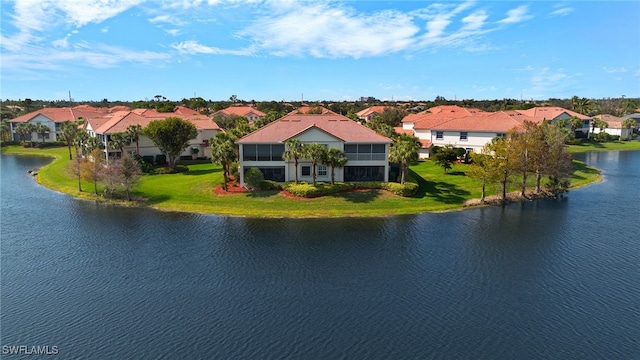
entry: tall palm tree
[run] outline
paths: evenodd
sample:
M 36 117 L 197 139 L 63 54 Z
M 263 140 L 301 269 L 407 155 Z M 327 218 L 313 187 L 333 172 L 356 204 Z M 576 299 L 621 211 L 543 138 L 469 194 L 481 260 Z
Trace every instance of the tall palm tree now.
M 227 132 L 218 132 L 215 137 L 210 139 L 212 154 L 212 163 L 221 165 L 223 169 L 223 180 L 224 178 L 223 188 L 226 192 L 229 180 L 229 176 L 231 172 L 231 164 L 237 159 L 234 141 L 232 137 Z
M 31 147 L 33 147 L 33 133 L 36 132 L 37 126 L 31 123 L 25 123 L 25 129 L 26 133 L 30 136 L 30 139 Z
M 331 167 L 331 184 L 334 184 L 334 177 L 335 179 L 334 172 L 335 168 L 341 168 L 345 166 L 348 161 L 347 157 L 345 152 L 339 149 L 335 148 L 331 148 L 326 152 L 325 157 L 322 162 Z
M 110 139 L 109 146 L 113 149 L 117 149 L 120 151 L 121 155 L 124 154 L 124 147 L 130 144 L 130 139 L 128 134 L 124 132 L 117 132 L 119 133 L 115 133 L 111 134 Z
M 136 144 L 136 155 L 140 155 L 139 148 L 139 138 L 142 133 L 143 129 L 141 125 L 139 124 L 133 124 L 127 127 L 127 133 L 133 140 Z
M 40 124 L 36 125 L 35 131 L 42 140 L 44 143 L 46 135 L 50 132 L 50 131 L 49 127 L 43 124 Z
M 399 136 L 391 147 L 389 153 L 389 157 L 390 161 L 400 163 L 401 180 L 401 184 L 405 183 L 409 163 L 418 159 L 418 152 L 420 148 L 419 140 L 413 136 L 405 134 Z
M 0 123 L 0 131 L 1 135 L 0 139 L 3 141 L 10 141 L 11 139 L 11 128 L 7 120 L 6 119 L 2 119 Z
M 312 173 L 313 185 L 317 184 L 316 183 L 317 173 L 317 166 L 322 160 L 325 156 L 326 151 L 327 151 L 326 147 L 317 143 L 312 143 L 304 146 L 304 158 L 309 159 L 312 163 Z
M 299 140 L 295 138 L 290 138 L 292 139 L 287 140 L 285 144 L 287 149 L 283 152 L 282 158 L 286 161 L 293 160 L 295 169 L 295 183 L 298 184 L 298 160 L 302 157 L 303 153 L 303 144 Z
M 18 135 L 23 145 L 26 141 L 26 135 L 30 133 L 30 130 L 28 126 L 28 123 L 18 123 L 14 128 L 15 131 Z
M 59 138 L 67 144 L 69 153 L 69 159 L 72 160 L 71 146 L 74 144 L 75 139 L 81 131 L 85 131 L 79 127 L 84 123 L 84 120 L 71 121 L 67 120 L 62 123 L 60 127 L 60 131 Z
M 632 137 L 630 129 L 637 127 L 637 123 L 635 119 L 631 118 L 628 118 L 623 121 L 622 126 L 626 128 L 628 131 L 628 137 Z

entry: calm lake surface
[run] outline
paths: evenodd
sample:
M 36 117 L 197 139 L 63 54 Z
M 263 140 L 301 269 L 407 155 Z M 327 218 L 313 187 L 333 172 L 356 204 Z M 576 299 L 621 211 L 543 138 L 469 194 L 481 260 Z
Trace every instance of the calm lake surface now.
M 116 207 L 77 200 L 41 187 L 26 172 L 48 162 L 44 158 L 1 156 L 1 358 L 39 358 L 32 356 L 7 355 L 7 346 L 55 346 L 61 359 L 284 359 L 640 359 L 640 152 L 586 153 L 578 157 L 603 170 L 604 182 L 570 192 L 566 200 L 543 200 L 460 212 L 368 219 L 255 219 L 198 215 Z

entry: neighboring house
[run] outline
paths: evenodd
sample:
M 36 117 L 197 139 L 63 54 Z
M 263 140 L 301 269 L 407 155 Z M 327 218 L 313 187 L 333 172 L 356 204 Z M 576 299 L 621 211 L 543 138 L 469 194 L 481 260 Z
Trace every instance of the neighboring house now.
M 80 105 L 72 108 L 45 108 L 22 115 L 8 121 L 10 125 L 14 140 L 20 140 L 18 135 L 15 131 L 15 126 L 20 123 L 24 123 L 28 122 L 36 125 L 43 124 L 50 128 L 50 132 L 45 137 L 46 142 L 60 141 L 59 137 L 61 124 L 66 121 L 74 121 L 107 114 L 113 112 L 113 108 L 97 108 L 87 105 Z M 39 140 L 37 134 L 33 133 L 27 139 Z
M 635 129 L 636 131 L 640 129 L 640 113 L 634 113 L 625 116 L 621 119 L 625 120 L 631 118 L 635 120 L 636 120 L 636 125 Z
M 192 122 L 198 130 L 198 136 L 191 141 L 189 147 L 182 155 L 184 156 L 211 157 L 211 149 L 209 145 L 209 139 L 215 136 L 217 132 L 221 131 L 217 124 L 209 117 L 201 114 L 194 110 L 178 105 L 173 113 L 160 113 L 153 109 L 137 109 L 131 110 L 125 106 L 117 106 L 109 108 L 97 108 L 87 105 L 80 105 L 72 108 L 46 108 L 23 115 L 9 121 L 14 139 L 19 141 L 19 136 L 14 130 L 17 124 L 23 122 L 30 122 L 35 125 L 44 123 L 52 130 L 44 140 L 49 141 L 59 141 L 60 124 L 67 120 L 74 121 L 82 119 L 85 121 L 84 128 L 91 137 L 98 137 L 104 146 L 110 139 L 110 135 L 119 132 L 126 132 L 130 125 L 138 124 L 144 127 L 153 120 L 162 120 L 168 117 L 178 117 Z M 162 152 L 145 136 L 141 136 L 139 142 L 140 156 L 155 156 Z M 112 157 L 121 157 L 120 149 L 105 150 L 105 156 Z M 122 150 L 132 154 L 136 153 L 136 145 L 133 141 Z M 30 136 L 36 141 L 38 135 L 34 133 Z
M 555 125 L 560 119 L 564 119 L 568 120 L 572 117 L 576 117 L 582 120 L 582 126 L 575 129 L 575 134 L 576 138 L 588 138 L 591 124 L 591 117 L 569 110 L 559 107 L 536 107 L 526 110 L 515 110 L 518 112 L 536 119 L 539 122 L 546 120 Z M 567 128 L 571 127 L 569 124 Z
M 420 140 L 421 146 L 419 157 L 423 159 L 429 157 L 430 146 L 442 146 L 451 145 L 464 148 L 468 151 L 480 152 L 482 148 L 494 138 L 504 136 L 508 131 L 521 129 L 525 121 L 540 123 L 546 120 L 555 123 L 561 119 L 568 119 L 575 116 L 582 120 L 582 127 L 575 129 L 579 137 L 584 137 L 588 135 L 591 118 L 565 109 L 554 107 L 540 107 L 524 110 L 489 112 L 474 108 L 465 108 L 453 105 L 446 105 L 431 108 L 423 112 L 406 116 L 402 121 L 402 130 L 395 130 L 399 132 L 405 132 L 409 130 Z
M 357 113 L 358 118 L 364 121 L 365 122 L 370 122 L 375 116 L 380 115 L 383 113 L 386 108 L 391 108 L 388 106 L 372 106 L 358 112 Z
M 624 119 L 608 114 L 603 114 L 594 116 L 594 120 L 597 118 L 606 122 L 608 126 L 602 130 L 598 127 L 593 128 L 592 130 L 595 135 L 601 132 L 605 132 L 611 135 L 618 136 L 622 139 L 631 139 L 633 132 L 634 128 L 628 129 L 623 126 Z
M 335 180 L 352 182 L 359 181 L 388 181 L 389 165 L 388 156 L 391 140 L 355 122 L 344 116 L 333 113 L 323 114 L 301 114 L 293 112 L 245 136 L 237 141 L 240 149 L 240 182 L 244 187 L 244 174 L 250 167 L 257 167 L 263 172 L 265 179 L 283 182 L 295 180 L 295 168 L 294 161 L 284 161 L 282 155 L 286 149 L 286 141 L 296 137 L 302 144 L 318 143 L 324 145 L 328 148 L 338 148 L 346 153 L 348 161 L 344 168 L 335 169 Z M 298 163 L 298 180 L 312 182 L 312 163 L 306 159 L 300 159 Z M 330 167 L 319 164 L 317 171 L 317 181 L 330 181 Z
M 220 110 L 212 114 L 212 117 L 221 116 L 228 117 L 232 115 L 244 117 L 251 123 L 262 118 L 266 116 L 266 114 L 252 107 L 248 106 L 230 106 L 230 107 Z
M 338 115 L 337 113 L 326 108 L 321 106 L 312 106 L 304 105 L 292 111 L 288 114 L 286 115 L 299 114 L 305 114 L 314 113 Z
M 105 155 L 109 157 L 121 157 L 119 149 L 107 149 L 106 145 L 110 140 L 110 136 L 115 133 L 126 132 L 128 127 L 132 125 L 140 125 L 144 128 L 152 121 L 165 119 L 169 117 L 179 117 L 192 123 L 196 126 L 198 133 L 197 137 L 191 140 L 189 146 L 180 156 L 206 157 L 211 158 L 211 149 L 209 145 L 209 139 L 215 136 L 220 129 L 216 123 L 209 117 L 185 110 L 179 112 L 169 113 L 160 113 L 152 109 L 137 109 L 132 111 L 122 111 L 104 116 L 90 118 L 86 125 L 86 129 L 91 136 L 99 137 L 105 148 Z M 157 146 L 147 137 L 141 134 L 138 146 L 141 156 L 154 156 L 161 153 Z M 132 155 L 136 153 L 136 145 L 132 138 L 131 143 L 122 149 Z

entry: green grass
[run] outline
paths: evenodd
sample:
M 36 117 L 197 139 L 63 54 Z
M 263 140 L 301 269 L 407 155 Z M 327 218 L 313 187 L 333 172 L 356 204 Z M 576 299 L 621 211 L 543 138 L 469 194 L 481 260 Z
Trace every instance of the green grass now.
M 640 150 L 640 140 L 632 140 L 630 141 L 617 141 L 601 143 L 591 142 L 585 142 L 578 145 L 572 145 L 568 146 L 570 152 L 574 153 L 592 151 L 603 151 L 620 150 L 624 151 L 629 150 Z
M 238 216 L 265 217 L 346 217 L 385 216 L 395 214 L 410 214 L 461 209 L 467 200 L 479 198 L 481 193 L 480 184 L 465 175 L 466 165 L 456 163 L 447 175 L 441 168 L 429 160 L 411 165 L 411 175 L 420 184 L 416 197 L 404 198 L 382 190 L 353 191 L 309 199 L 291 198 L 278 191 L 217 195 L 213 189 L 223 181 L 220 167 L 209 163 L 188 164 L 189 171 L 184 173 L 161 175 L 144 175 L 134 189 L 133 196 L 145 199 L 143 205 L 164 210 Z M 101 197 L 93 196 L 93 184 L 82 182 L 83 192 L 78 191 L 77 181 L 68 171 L 68 152 L 66 148 L 28 149 L 17 146 L 11 146 L 1 150 L 5 154 L 20 154 L 49 156 L 55 158 L 50 164 L 39 170 L 38 181 L 46 187 L 85 199 L 104 201 Z M 579 187 L 599 180 L 600 172 L 575 160 L 576 172 L 572 178 L 572 187 Z M 487 196 L 498 193 L 497 186 L 487 186 Z M 509 190 L 514 191 L 518 188 L 513 185 Z

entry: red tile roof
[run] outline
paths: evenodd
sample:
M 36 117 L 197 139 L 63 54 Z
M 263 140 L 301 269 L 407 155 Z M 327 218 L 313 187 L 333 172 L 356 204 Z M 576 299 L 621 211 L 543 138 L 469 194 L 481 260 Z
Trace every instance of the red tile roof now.
M 347 143 L 391 143 L 391 140 L 383 136 L 368 128 L 363 126 L 344 116 L 335 114 L 314 114 L 310 115 L 300 114 L 289 114 L 245 136 L 237 141 L 239 143 L 282 143 L 312 128 L 316 128 L 329 134 Z
M 535 107 L 530 109 L 524 110 L 516 110 L 517 112 L 536 118 L 540 121 L 544 119 L 548 120 L 552 120 L 565 113 L 570 116 L 574 116 L 584 120 L 592 119 L 590 117 L 559 107 Z
M 320 106 L 308 106 L 304 105 L 295 110 L 294 110 L 287 115 L 296 114 L 308 114 L 312 109 L 316 110 L 314 109 L 320 108 L 321 110 L 321 114 L 329 114 L 338 115 L 338 114 L 324 107 Z
M 358 112 L 357 111 L 357 116 L 361 118 L 362 118 L 375 114 L 382 114 L 386 108 L 394 108 L 390 106 L 372 106 L 365 109 Z
M 593 117 L 593 119 L 598 118 L 608 123 L 608 128 L 613 129 L 621 129 L 625 127 L 623 125 L 624 119 L 608 114 L 601 114 Z
M 419 130 L 454 131 L 493 132 L 505 132 L 515 129 L 521 129 L 525 121 L 534 122 L 538 122 L 537 119 L 520 113 L 515 111 L 502 111 L 493 113 L 483 112 L 478 112 L 473 115 L 452 117 L 450 118 L 433 116 L 421 120 L 414 125 L 414 129 Z
M 246 117 L 251 114 L 254 114 L 260 117 L 266 116 L 266 114 L 252 107 L 248 106 L 233 106 L 220 110 L 214 113 L 213 116 L 220 115 L 226 116 L 235 115 L 239 116 Z

